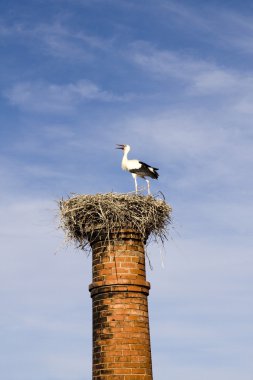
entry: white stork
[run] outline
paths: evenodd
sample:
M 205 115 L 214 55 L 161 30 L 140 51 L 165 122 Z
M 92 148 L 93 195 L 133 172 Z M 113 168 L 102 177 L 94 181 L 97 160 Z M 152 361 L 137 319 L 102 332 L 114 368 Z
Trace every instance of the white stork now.
M 157 172 L 158 168 L 156 168 L 152 167 L 141 161 L 135 159 L 129 160 L 127 156 L 130 150 L 131 149 L 129 145 L 117 144 L 117 148 L 115 149 L 119 149 L 123 150 L 123 155 L 122 162 L 121 166 L 123 170 L 129 171 L 132 175 L 134 179 L 135 183 L 135 190 L 136 194 L 138 192 L 137 177 L 140 177 L 146 180 L 147 184 L 148 192 L 149 195 L 150 193 L 150 185 L 149 180 L 145 177 L 150 177 L 154 179 L 158 179 L 159 174 Z

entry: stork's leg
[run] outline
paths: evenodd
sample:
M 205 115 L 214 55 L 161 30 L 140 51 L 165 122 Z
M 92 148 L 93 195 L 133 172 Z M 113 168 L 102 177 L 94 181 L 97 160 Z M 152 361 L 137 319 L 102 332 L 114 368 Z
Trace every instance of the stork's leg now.
M 149 196 L 151 194 L 150 191 L 150 181 L 147 179 L 146 178 L 148 192 Z
M 137 178 L 137 175 L 134 173 L 132 173 L 132 177 L 134 178 L 135 184 L 135 192 L 137 195 L 138 191 Z
M 135 183 L 135 189 L 136 195 L 138 193 L 138 189 L 137 180 L 136 176 L 134 177 Z

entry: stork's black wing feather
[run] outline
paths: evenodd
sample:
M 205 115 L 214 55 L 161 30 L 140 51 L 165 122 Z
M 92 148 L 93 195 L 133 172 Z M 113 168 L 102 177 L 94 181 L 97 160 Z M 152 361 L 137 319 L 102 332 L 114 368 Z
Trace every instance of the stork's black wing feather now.
M 143 162 L 139 161 L 139 162 L 141 165 L 141 167 L 137 169 L 133 169 L 129 170 L 131 173 L 135 173 L 138 176 L 145 178 L 146 176 L 149 177 L 154 178 L 152 179 L 157 179 L 159 175 L 156 170 L 159 170 L 156 168 L 154 168 Z
M 139 161 L 141 165 L 142 164 L 144 166 L 153 168 L 155 170 L 159 170 L 159 168 L 156 168 L 149 165 L 141 161 Z

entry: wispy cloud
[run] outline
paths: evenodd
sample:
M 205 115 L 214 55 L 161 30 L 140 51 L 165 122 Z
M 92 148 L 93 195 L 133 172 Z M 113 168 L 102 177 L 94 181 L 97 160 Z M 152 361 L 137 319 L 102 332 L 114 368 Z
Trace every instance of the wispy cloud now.
M 253 77 L 253 73 L 243 73 L 237 72 L 231 68 L 219 66 L 219 65 L 212 62 L 189 55 L 173 51 L 157 49 L 151 45 L 144 43 L 135 43 L 131 52 L 131 58 L 133 62 L 145 70 L 152 73 L 158 79 L 171 79 L 175 78 L 184 82 L 192 92 L 198 94 L 229 93 L 232 91 L 236 94 L 238 90 L 245 91 L 243 90 L 252 91 Z
M 253 50 L 253 30 L 252 25 L 253 13 L 249 7 L 247 12 L 241 7 L 236 11 L 230 7 L 229 10 L 224 2 L 219 8 L 215 8 L 211 5 L 207 3 L 203 4 L 200 8 L 185 2 L 167 1 L 167 0 L 160 3 L 161 7 L 178 27 L 193 31 L 194 30 L 198 31 L 198 35 L 197 38 L 201 41 L 207 41 L 211 46 L 220 47 L 226 51 L 235 50 L 245 53 L 252 54 Z
M 11 104 L 17 106 L 25 111 L 32 112 L 37 112 L 68 113 L 74 110 L 74 108 L 83 102 L 91 101 L 110 102 L 126 101 L 131 97 L 127 95 L 116 95 L 110 92 L 101 89 L 95 84 L 90 81 L 85 80 L 81 80 L 77 82 L 64 85 L 60 85 L 41 82 L 32 82 L 18 83 L 4 93 L 5 96 Z
M 184 4 L 183 2 L 162 0 L 160 3 L 161 9 L 168 14 L 171 14 L 173 21 L 181 24 L 182 26 L 189 25 L 198 29 L 205 30 L 209 30 L 210 26 L 210 20 L 200 16 L 203 11 L 203 7 L 201 7 L 202 12 L 200 11 L 196 11 L 196 8 L 193 8 Z
M 0 24 L 0 35 L 4 38 L 11 38 L 23 45 L 29 46 L 34 50 L 38 50 L 42 53 L 56 57 L 74 61 L 89 61 L 93 59 L 93 52 L 97 50 L 105 50 L 110 48 L 112 41 L 109 39 L 107 40 L 100 36 L 94 35 L 83 30 L 84 29 L 75 31 L 66 25 L 65 26 L 63 21 L 58 20 L 47 24 L 46 23 L 42 23 L 34 25 L 22 23 L 13 23 L 12 25 L 8 25 L 2 21 Z
M 101 37 L 96 36 L 88 34 L 83 31 L 73 31 L 65 26 L 64 26 L 60 22 L 49 25 L 43 24 L 36 26 L 33 32 L 37 39 L 41 41 L 44 45 L 48 52 L 54 56 L 65 57 L 69 59 L 75 59 L 79 60 L 84 59 L 91 59 L 93 55 L 91 49 L 99 49 L 103 50 L 107 48 L 110 43 Z
M 252 25 L 253 15 L 252 11 L 249 8 L 247 13 L 243 9 L 238 9 L 238 13 L 233 10 L 224 8 L 216 12 L 212 9 L 211 15 L 211 19 L 215 20 L 214 28 L 212 30 L 213 40 L 216 37 L 217 44 L 224 49 L 236 51 L 242 53 L 252 54 L 253 50 L 253 29 Z

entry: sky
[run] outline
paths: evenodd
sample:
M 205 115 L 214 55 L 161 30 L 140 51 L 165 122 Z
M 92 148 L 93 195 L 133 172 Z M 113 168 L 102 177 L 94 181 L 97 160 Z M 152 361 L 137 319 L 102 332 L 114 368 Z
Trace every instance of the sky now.
M 58 228 L 58 200 L 73 194 L 91 194 L 112 192 L 126 193 L 134 191 L 134 182 L 131 176 L 121 170 L 121 151 L 115 150 L 115 144 L 131 144 L 130 158 L 137 158 L 160 169 L 160 180 L 151 182 L 151 191 L 157 197 L 161 191 L 173 209 L 173 219 L 165 248 L 151 243 L 147 250 L 153 269 L 147 265 L 147 277 L 151 284 L 149 308 L 154 379 L 195 380 L 252 380 L 253 366 L 253 303 L 252 216 L 253 212 L 252 179 L 253 151 L 252 147 L 253 85 L 253 5 L 251 1 L 185 0 L 1 0 L 0 5 L 0 163 L 1 182 L 0 191 L 0 227 L 1 249 L 0 286 L 1 303 L 0 324 L 0 378 L 6 380 L 87 380 L 91 378 L 91 301 L 88 289 L 91 279 L 91 257 L 71 246 L 66 247 L 63 234 Z M 145 181 L 139 180 L 139 185 L 145 195 Z

